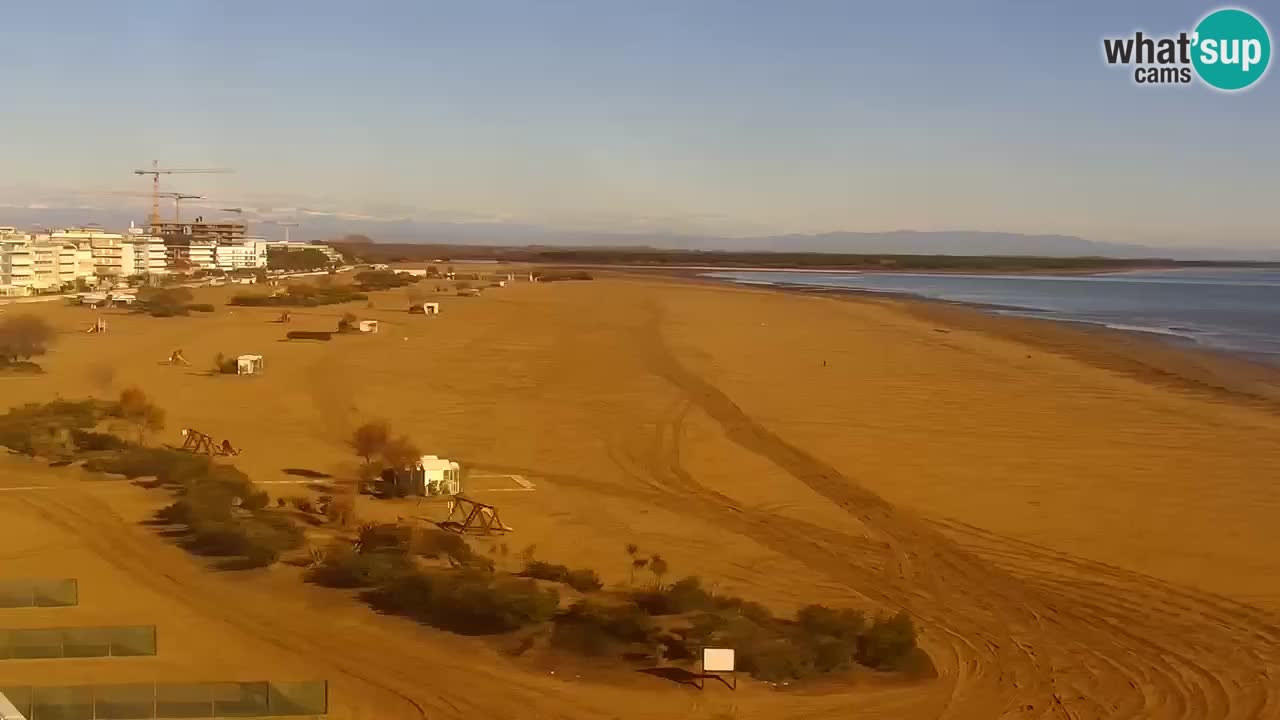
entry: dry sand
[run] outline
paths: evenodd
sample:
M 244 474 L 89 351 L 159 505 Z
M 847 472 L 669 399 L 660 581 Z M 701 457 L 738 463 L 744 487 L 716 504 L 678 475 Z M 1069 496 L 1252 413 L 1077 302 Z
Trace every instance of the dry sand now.
M 377 294 L 377 307 L 298 309 L 289 327 L 268 322 L 278 310 L 219 307 L 215 314 L 160 320 L 109 311 L 109 334 L 83 334 L 96 313 L 55 303 L 3 308 L 5 313 L 36 311 L 67 332 L 45 359 L 45 376 L 0 378 L 6 405 L 144 387 L 169 413 L 165 441 L 190 425 L 244 448 L 236 463 L 258 481 L 296 481 L 288 467 L 345 475 L 355 465 L 342 439 L 360 420 L 385 417 L 429 451 L 461 460 L 478 475 L 518 474 L 535 486 L 530 491 L 503 477 L 474 478 L 469 491 L 496 504 L 515 532 L 504 540 L 512 556 L 531 543 L 543 559 L 596 568 L 610 585 L 627 581 L 626 542 L 667 557 L 674 577 L 690 574 L 785 612 L 809 602 L 911 611 L 941 677 L 921 682 L 856 681 L 800 691 L 751 682 L 700 692 L 632 672 L 538 667 L 507 657 L 491 644 L 376 615 L 346 593 L 304 585 L 293 567 L 246 572 L 215 572 L 139 524 L 165 499 L 124 482 L 93 480 L 18 458 L 0 456 L 0 575 L 79 577 L 81 608 L 0 611 L 0 626 L 155 623 L 162 651 L 156 658 L 80 661 L 3 661 L 4 682 L 65 683 L 162 679 L 329 679 L 336 718 L 497 717 L 650 718 L 1280 718 L 1280 499 L 1280 415 L 1265 400 L 1273 375 L 1212 380 L 1233 365 L 1041 323 L 1003 324 L 968 311 L 621 276 L 585 283 L 519 284 L 472 299 L 443 297 L 440 317 L 408 316 L 402 291 Z M 285 329 L 330 329 L 348 309 L 382 321 L 381 333 L 324 343 L 280 342 Z M 206 375 L 215 352 L 265 354 L 266 372 L 257 378 Z M 436 514 L 433 504 L 361 500 L 365 518 Z M 179 346 L 196 366 L 176 369 L 159 363 Z M 115 368 L 112 391 L 94 381 L 92 367 Z M 208 288 L 199 298 L 220 304 L 231 291 Z M 303 486 L 270 484 L 273 494 L 303 493 Z

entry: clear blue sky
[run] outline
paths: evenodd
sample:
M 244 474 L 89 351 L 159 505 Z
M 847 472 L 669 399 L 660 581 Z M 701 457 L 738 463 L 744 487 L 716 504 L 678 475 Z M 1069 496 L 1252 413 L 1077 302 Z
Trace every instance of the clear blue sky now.
M 1075 233 L 1102 240 L 1228 246 L 1280 246 L 1280 75 L 1274 70 L 1249 92 L 1227 96 L 1200 86 L 1137 88 L 1129 71 L 1102 63 L 1101 37 L 1186 30 L 1217 4 L 1174 0 L 918 2 L 665 0 L 661 1 L 391 2 L 264 1 L 46 2 L 5 3 L 0 11 L 0 203 L 48 202 L 64 192 L 146 189 L 129 171 L 157 157 L 164 166 L 233 166 L 236 175 L 174 179 L 170 187 L 245 201 L 430 219 L 492 219 L 567 227 L 699 230 L 737 234 L 780 231 L 966 229 Z M 1280 3 L 1251 5 L 1276 34 Z

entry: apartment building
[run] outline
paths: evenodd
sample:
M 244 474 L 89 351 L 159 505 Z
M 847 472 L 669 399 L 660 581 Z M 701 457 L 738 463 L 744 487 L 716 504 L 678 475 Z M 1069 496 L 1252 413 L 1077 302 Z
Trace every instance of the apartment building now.
M 220 242 L 217 246 L 215 252 L 215 262 L 218 269 L 229 272 L 235 270 L 265 268 L 267 264 L 267 244 L 262 238 L 247 238 L 239 243 L 228 243 Z
M 190 269 L 212 270 L 217 268 L 216 252 L 218 245 L 214 240 L 169 240 L 165 241 L 166 257 L 168 265 L 171 269 L 180 271 Z
M 168 272 L 167 250 L 163 238 L 153 235 L 149 235 L 141 228 L 131 227 L 125 239 L 126 247 L 130 249 L 133 256 L 132 263 L 136 274 L 164 274 Z
M 18 232 L 12 228 L 0 228 L 0 296 L 22 296 L 47 292 L 56 292 L 73 283 L 80 277 L 86 277 L 81 271 L 80 257 L 76 246 L 71 243 L 52 240 L 49 235 L 36 235 Z
M 202 217 L 190 222 L 175 222 L 163 221 L 152 224 L 150 228 L 150 234 L 162 238 L 168 243 L 202 242 L 227 243 L 236 243 L 244 241 L 247 237 L 247 225 L 244 221 L 234 220 L 204 221 Z
M 72 244 L 83 254 L 86 250 L 92 266 L 92 273 L 100 277 L 127 277 L 136 273 L 133 250 L 122 234 L 107 232 L 95 227 L 57 229 L 49 235 L 51 242 Z

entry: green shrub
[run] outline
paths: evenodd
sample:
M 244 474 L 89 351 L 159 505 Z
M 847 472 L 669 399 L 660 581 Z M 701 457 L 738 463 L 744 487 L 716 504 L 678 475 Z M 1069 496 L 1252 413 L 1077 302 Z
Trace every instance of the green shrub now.
M 417 283 L 421 278 L 414 275 L 386 270 L 376 270 L 357 273 L 354 277 L 354 281 L 359 285 L 361 289 L 371 291 L 393 289 Z
M 569 610 L 556 618 L 551 639 L 552 644 L 558 647 L 587 655 L 600 656 L 612 650 L 619 644 L 657 643 L 658 631 L 650 616 L 634 604 L 608 605 L 586 599 L 574 603 Z
M 56 439 L 58 445 L 65 445 L 71 450 L 76 431 L 90 431 L 111 413 L 114 403 L 94 400 L 76 401 L 57 401 L 41 404 L 30 403 L 13 408 L 0 417 L 0 444 L 20 453 L 35 454 L 37 450 L 47 448 L 51 439 Z
M 567 585 L 576 590 L 583 593 L 600 590 L 603 586 L 599 577 L 594 570 L 584 568 L 569 571 L 564 576 L 562 582 Z
M 828 636 L 855 645 L 866 626 L 865 616 L 859 611 L 848 609 L 835 610 L 821 605 L 809 605 L 798 611 L 796 618 L 796 628 L 801 634 L 812 637 Z
M 886 670 L 902 669 L 916 649 L 916 632 L 911 617 L 902 611 L 890 617 L 877 617 L 862 635 L 857 645 L 857 659 L 859 663 L 875 668 Z
M 437 528 L 428 528 L 419 531 L 414 537 L 414 552 L 427 558 L 438 558 L 443 557 L 458 565 L 472 564 L 478 557 L 468 543 L 460 535 Z
M 664 615 L 681 614 L 695 610 L 704 610 L 715 606 L 715 597 L 702 588 L 700 578 L 694 577 L 687 577 L 666 588 L 649 590 L 643 590 L 632 593 L 632 599 L 647 612 L 653 615 Z
M 228 304 L 234 306 L 272 307 L 277 306 L 311 307 L 367 300 L 368 296 L 345 287 L 301 285 L 292 285 L 283 293 L 278 295 L 238 294 L 232 297 Z
M 149 288 L 139 290 L 137 305 L 138 311 L 147 313 L 154 317 L 163 317 L 184 316 L 189 314 L 189 304 L 192 298 L 192 292 L 186 288 Z
M 237 556 L 245 559 L 247 567 L 259 567 L 273 564 L 282 552 L 299 547 L 305 539 L 302 531 L 285 517 L 256 512 L 251 517 L 232 519 L 212 519 L 198 516 L 192 517 L 190 524 L 191 535 L 186 544 L 189 549 L 204 554 L 222 556 Z
M 411 572 L 414 566 L 407 556 L 391 553 L 357 553 L 348 543 L 335 543 L 326 549 L 323 562 L 307 572 L 307 580 L 327 587 L 356 588 L 372 587 L 390 582 L 399 576 Z
M 238 359 L 234 356 L 229 356 L 220 352 L 215 355 L 213 367 L 214 372 L 221 374 L 238 374 Z
M 523 575 L 532 578 L 563 583 L 581 592 L 589 592 L 601 589 L 602 584 L 596 572 L 590 569 L 582 569 L 570 570 L 567 566 L 534 560 L 525 563 Z
M 580 281 L 585 280 L 592 280 L 593 276 L 589 272 L 579 270 L 575 271 L 543 271 L 535 274 L 539 281 L 544 282 L 569 281 L 576 280 Z
M 525 564 L 523 573 L 526 577 L 556 582 L 563 582 L 569 571 L 568 567 L 564 565 L 534 560 Z
M 439 628 L 463 634 L 494 634 L 549 620 L 558 609 L 559 595 L 553 590 L 539 588 L 533 581 L 510 578 L 498 578 L 477 569 L 428 573 L 418 572 L 401 575 L 365 595 L 370 603 L 381 611 L 409 616 Z
M 389 552 L 406 554 L 410 549 L 412 531 L 409 527 L 392 523 L 365 524 L 358 531 L 357 551 L 362 554 L 370 553 Z
M 119 473 L 131 478 L 153 476 L 163 484 L 180 487 L 192 485 L 198 480 L 206 480 L 227 485 L 235 489 L 237 495 L 246 496 L 252 491 L 252 483 L 245 474 L 233 466 L 216 464 L 208 457 L 171 449 L 131 446 L 112 457 L 93 459 L 86 462 L 86 469 L 99 472 Z

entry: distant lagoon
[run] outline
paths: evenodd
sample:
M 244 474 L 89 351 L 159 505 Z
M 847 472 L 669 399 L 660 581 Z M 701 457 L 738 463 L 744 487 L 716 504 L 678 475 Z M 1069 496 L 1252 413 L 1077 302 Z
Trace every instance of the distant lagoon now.
M 747 284 L 821 287 L 907 295 L 979 305 L 994 313 L 1084 323 L 1183 340 L 1206 348 L 1245 354 L 1280 365 L 1280 271 L 1218 268 L 1120 272 L 1095 275 L 1038 275 L 927 273 L 846 273 L 763 270 L 712 272 L 704 276 Z

